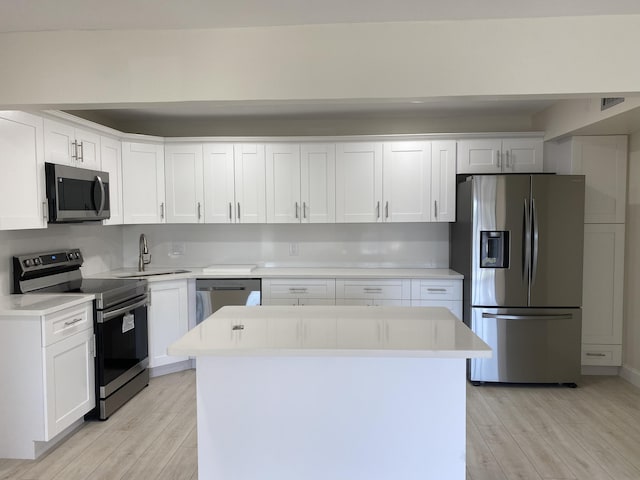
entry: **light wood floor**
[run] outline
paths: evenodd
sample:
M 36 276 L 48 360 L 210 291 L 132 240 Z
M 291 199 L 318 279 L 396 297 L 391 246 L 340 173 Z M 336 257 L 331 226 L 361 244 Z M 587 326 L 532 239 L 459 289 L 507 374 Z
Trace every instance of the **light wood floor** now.
M 640 390 L 617 377 L 584 377 L 576 389 L 549 387 L 493 386 L 467 387 L 467 480 L 545 479 L 606 480 L 640 480 Z M 150 480 L 197 480 L 195 392 L 195 371 L 187 371 L 152 379 L 150 385 L 106 422 L 88 422 L 76 433 L 51 452 L 36 461 L 0 460 L 0 479 L 25 480 Z

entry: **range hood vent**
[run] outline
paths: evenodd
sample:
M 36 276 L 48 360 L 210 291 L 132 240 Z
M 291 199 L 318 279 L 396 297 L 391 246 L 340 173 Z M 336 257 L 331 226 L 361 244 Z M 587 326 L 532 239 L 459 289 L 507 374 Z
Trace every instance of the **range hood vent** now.
M 603 111 L 614 106 L 623 102 L 624 102 L 625 98 L 621 97 L 606 97 L 601 99 L 601 111 Z

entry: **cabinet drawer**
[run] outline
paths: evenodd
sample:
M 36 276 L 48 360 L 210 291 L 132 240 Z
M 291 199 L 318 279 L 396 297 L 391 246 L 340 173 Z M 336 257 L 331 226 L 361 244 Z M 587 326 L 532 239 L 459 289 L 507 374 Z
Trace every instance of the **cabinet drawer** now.
M 265 279 L 263 282 L 263 296 L 265 300 L 276 299 L 289 299 L 306 298 L 329 299 L 333 300 L 335 297 L 335 279 Z
M 411 296 L 412 300 L 462 300 L 462 280 L 442 280 L 420 279 L 415 279 L 411 281 Z
M 582 365 L 603 366 L 619 366 L 622 364 L 621 359 L 621 345 L 588 345 L 582 344 L 582 354 L 581 363 Z
M 397 279 L 390 279 L 388 280 L 336 280 L 336 297 L 346 299 L 382 299 L 405 300 L 410 300 L 411 290 L 410 291 L 411 280 Z
M 44 320 L 42 344 L 44 346 L 50 345 L 78 332 L 89 329 L 93 330 L 92 302 L 88 302 L 84 304 L 68 308 L 46 316 Z

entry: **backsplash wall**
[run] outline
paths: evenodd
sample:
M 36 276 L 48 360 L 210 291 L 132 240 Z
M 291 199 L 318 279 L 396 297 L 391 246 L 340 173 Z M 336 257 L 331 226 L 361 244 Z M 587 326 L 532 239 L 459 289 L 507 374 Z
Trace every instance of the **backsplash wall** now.
M 106 226 L 87 224 L 62 224 L 52 225 L 45 229 L 6 231 L 0 231 L 0 294 L 7 295 L 12 291 L 12 256 L 20 254 L 53 251 L 57 249 L 80 248 L 83 254 L 84 262 L 82 269 L 83 275 L 88 275 L 121 267 L 123 262 L 122 249 L 122 226 Z
M 140 234 L 145 232 L 152 257 L 150 267 L 202 267 L 214 264 L 259 264 L 279 266 L 348 266 L 367 265 L 390 266 L 395 265 L 432 268 L 448 268 L 448 224 L 431 223 L 369 224 L 239 225 L 214 224 L 198 225 L 132 225 L 123 227 L 123 244 L 124 266 L 137 267 Z

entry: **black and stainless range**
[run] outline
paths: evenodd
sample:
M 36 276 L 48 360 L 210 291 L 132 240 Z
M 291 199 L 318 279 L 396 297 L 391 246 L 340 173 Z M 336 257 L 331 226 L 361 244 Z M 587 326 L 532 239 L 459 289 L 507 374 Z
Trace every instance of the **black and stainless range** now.
M 147 281 L 143 279 L 83 279 L 80 268 L 84 260 L 79 249 L 48 252 L 13 256 L 14 293 L 82 293 L 94 295 L 94 318 L 96 382 L 96 409 L 88 415 L 105 420 L 148 384 L 148 339 L 147 308 L 149 301 Z

